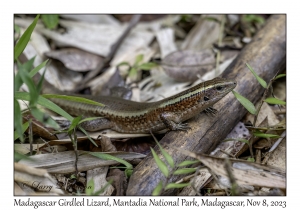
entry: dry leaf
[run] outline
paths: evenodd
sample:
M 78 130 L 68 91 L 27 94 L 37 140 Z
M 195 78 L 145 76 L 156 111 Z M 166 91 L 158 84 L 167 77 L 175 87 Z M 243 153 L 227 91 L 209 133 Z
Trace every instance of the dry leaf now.
M 215 64 L 215 59 L 214 54 L 211 50 L 207 49 L 200 51 L 192 51 L 188 50 L 182 51 L 177 51 L 170 54 L 163 59 L 161 65 L 169 76 L 173 78 L 178 81 L 190 81 L 192 82 L 196 80 L 201 76 L 210 71 L 214 68 Z
M 74 164 L 75 160 L 75 156 L 74 151 L 65 151 L 67 152 L 62 152 L 54 154 L 43 154 L 31 156 L 32 161 L 25 160 L 21 160 L 20 163 L 33 167 L 40 168 L 45 168 L 50 173 L 60 173 L 65 174 L 74 172 L 75 170 Z M 88 154 L 83 154 L 86 153 L 82 151 L 78 151 L 79 156 L 77 165 L 79 171 L 85 171 L 100 167 L 101 166 L 106 166 L 111 165 L 119 163 L 112 160 L 103 160 Z M 116 152 L 112 153 L 106 153 L 115 156 L 122 159 L 129 160 L 140 158 L 144 158 L 146 155 L 136 153 L 120 152 Z
M 103 58 L 97 55 L 74 48 L 67 48 L 63 49 L 54 51 L 46 52 L 45 55 L 50 58 L 56 59 L 62 62 L 65 66 L 67 68 L 74 71 L 86 72 L 87 71 L 93 70 L 101 63 L 99 62 L 103 62 Z
M 62 190 L 58 189 L 56 183 L 51 177 L 45 169 L 39 169 L 31 167 L 30 166 L 19 163 L 15 163 L 14 166 L 14 179 L 15 181 L 23 184 L 28 186 L 32 188 L 36 191 L 42 192 L 53 193 L 57 195 L 63 195 L 64 193 Z M 19 185 L 22 189 L 22 184 L 21 186 Z
M 238 184 L 247 185 L 251 185 L 261 187 L 265 187 L 285 189 L 286 187 L 286 175 L 284 171 L 279 168 L 264 165 L 235 159 L 230 159 L 230 164 L 229 169 L 232 173 L 235 179 Z M 202 154 L 197 154 L 185 151 L 180 151 L 187 155 L 196 158 L 201 161 L 204 165 L 212 170 L 216 175 L 217 175 L 229 178 L 225 167 L 225 162 L 223 158 L 218 158 Z
M 87 171 L 87 184 L 92 178 L 94 182 L 94 192 L 98 191 L 104 187 L 107 183 L 106 177 L 107 173 L 109 167 L 108 166 L 104 166 L 106 167 L 97 168 L 90 170 Z M 99 194 L 100 195 L 109 196 L 113 193 L 114 189 L 115 188 L 111 185 L 109 185 L 105 190 L 103 193 Z M 90 186 L 85 186 L 88 187 Z

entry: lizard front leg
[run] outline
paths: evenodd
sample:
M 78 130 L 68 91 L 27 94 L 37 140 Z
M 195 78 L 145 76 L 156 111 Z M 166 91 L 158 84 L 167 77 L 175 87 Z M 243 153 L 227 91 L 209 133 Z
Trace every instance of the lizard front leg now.
M 186 130 L 190 129 L 190 128 L 187 123 L 182 123 L 181 120 L 181 113 L 169 112 L 164 112 L 160 114 L 160 118 L 167 128 L 174 131 L 179 130 L 184 131 L 188 131 Z

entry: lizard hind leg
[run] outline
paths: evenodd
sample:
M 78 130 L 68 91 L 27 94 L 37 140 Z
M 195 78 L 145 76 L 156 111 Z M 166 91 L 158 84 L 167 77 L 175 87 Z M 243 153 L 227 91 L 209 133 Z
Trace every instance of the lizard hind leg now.
M 109 119 L 105 118 L 98 118 L 93 120 L 87 121 L 86 121 L 80 124 L 82 127 L 84 129 L 88 131 L 97 131 L 106 129 L 113 128 L 113 124 Z

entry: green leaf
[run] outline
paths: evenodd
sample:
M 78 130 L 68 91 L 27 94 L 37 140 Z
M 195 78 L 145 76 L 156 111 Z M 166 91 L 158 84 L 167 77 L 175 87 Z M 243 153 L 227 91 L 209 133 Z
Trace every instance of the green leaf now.
M 172 157 L 164 150 L 155 137 L 153 135 L 154 139 L 159 147 L 160 150 L 162 154 L 168 163 L 173 169 L 174 167 L 174 161 Z
M 17 40 L 21 32 L 20 27 L 19 26 L 14 24 L 14 31 L 16 32 L 17 36 L 18 37 L 14 40 Z
M 29 122 L 28 121 L 26 122 L 22 125 L 22 134 L 26 131 L 29 126 Z M 17 131 L 15 131 L 14 134 L 14 140 L 18 139 L 20 135 L 19 135 Z
M 267 88 L 267 84 L 261 77 L 260 78 L 248 63 L 246 63 L 247 66 L 255 77 L 256 77 L 257 81 L 265 88 Z
M 35 118 L 36 119 L 41 122 L 52 127 L 53 128 L 58 129 L 60 128 L 58 124 L 50 117 L 43 112 L 36 108 L 37 107 L 32 107 L 30 111 L 31 111 L 31 113 Z
M 161 161 L 155 151 L 151 148 L 150 148 L 155 161 L 161 171 L 165 177 L 168 177 L 169 173 L 167 166 L 162 162 L 162 159 Z
M 32 77 L 41 69 L 44 67 L 45 67 L 45 66 L 47 63 L 49 59 L 46 60 L 42 63 L 36 67 L 32 70 L 30 71 L 29 76 Z
M 93 195 L 97 196 L 98 195 L 102 194 L 106 189 L 107 187 L 113 183 L 113 181 L 111 178 L 101 189 L 93 193 Z
M 264 100 L 264 101 L 270 104 L 285 105 L 286 105 L 286 102 L 273 97 L 271 97 Z
M 156 196 L 160 195 L 161 191 L 162 191 L 163 185 L 162 181 L 159 182 L 159 183 L 155 188 L 152 193 L 152 196 Z
M 233 90 L 234 91 L 232 91 L 234 95 L 237 99 L 250 113 L 255 115 L 257 114 L 257 110 L 256 109 L 252 102 L 251 102 L 246 98 L 242 96 L 238 93 Z
M 14 127 L 17 133 L 20 138 L 20 139 L 23 143 L 24 137 L 23 139 L 22 124 L 22 118 L 20 106 L 17 100 L 16 99 L 15 97 L 14 99 Z
M 245 139 L 226 139 L 222 141 L 225 141 L 223 142 L 230 141 L 239 141 L 245 143 L 249 145 L 249 141 Z
M 178 165 L 179 167 L 191 165 L 197 163 L 201 162 L 198 160 L 187 160 L 182 162 Z
M 19 90 L 23 83 L 23 81 L 22 80 L 19 72 L 17 72 L 16 76 L 15 74 L 14 83 L 14 91 L 18 91 Z
M 76 179 L 77 178 L 75 174 L 70 174 L 72 175 L 68 178 L 71 179 Z
M 90 121 L 102 118 L 104 117 L 89 117 L 91 118 L 86 118 L 82 119 L 79 123 L 80 124 L 87 121 Z
M 168 190 L 166 189 L 178 188 L 182 188 L 190 185 L 190 183 L 178 183 L 180 184 L 174 183 L 169 183 L 166 187 L 165 189 Z
M 265 21 L 266 20 L 262 17 L 258 15 L 250 14 L 246 14 L 248 15 L 244 15 L 243 18 L 244 21 L 252 23 L 253 22 L 260 23 L 258 24 L 263 24 Z
M 15 47 L 14 48 L 14 60 L 16 60 L 23 51 L 27 45 L 30 39 L 32 33 L 35 27 L 40 15 L 37 15 L 33 22 L 32 23 L 26 30 L 20 38 Z
M 86 195 L 90 196 L 93 195 L 94 195 L 94 188 L 95 190 L 94 181 L 92 178 L 87 184 L 85 191 Z
M 22 64 L 24 71 L 25 69 L 27 73 L 28 72 L 33 68 L 33 64 L 36 56 L 33 57 L 29 60 L 23 64 Z M 18 60 L 18 64 L 21 64 L 19 62 Z
M 144 55 L 143 54 L 139 54 L 138 56 L 137 54 L 135 61 L 135 65 L 138 65 L 142 60 L 143 62 Z
M 99 152 L 88 152 L 88 154 L 92 155 L 101 159 L 108 160 L 113 160 L 123 164 L 124 165 L 129 169 L 133 169 L 133 166 L 131 164 L 124 160 L 111 155 Z
M 73 117 L 71 116 L 66 112 L 58 106 L 49 100 L 41 96 L 39 96 L 37 103 L 40 105 L 45 107 L 55 112 L 64 117 L 70 121 L 74 120 L 73 119 Z M 21 100 L 29 101 L 30 99 L 29 93 L 25 92 L 20 92 L 16 91 L 15 94 L 15 98 Z
M 88 138 L 97 148 L 98 146 L 89 135 L 81 126 L 79 126 L 79 130 L 81 130 Z
M 183 169 L 179 169 L 174 172 L 174 176 L 175 175 L 187 174 L 196 172 L 196 168 L 181 168 Z
M 72 96 L 65 95 L 51 94 L 43 94 L 42 96 L 45 98 L 55 98 L 71 101 L 83 103 L 88 104 L 99 106 L 105 106 L 105 105 L 95 101 L 87 99 L 82 97 Z
M 30 101 L 30 106 L 34 106 L 36 104 L 39 94 L 36 89 L 36 87 L 32 79 L 29 75 L 24 66 L 19 63 L 18 62 L 18 67 L 20 76 L 22 80 L 27 86 L 29 90 L 30 98 L 29 103 Z
M 27 160 L 31 161 L 33 160 L 29 157 L 25 155 L 21 154 L 16 151 L 14 151 L 14 162 L 19 162 L 21 160 Z
M 59 22 L 59 15 L 55 14 L 42 14 L 41 17 L 42 20 L 45 25 L 48 29 L 52 29 L 56 28 Z
M 286 74 L 280 74 L 276 76 L 274 80 L 276 80 L 283 77 L 286 77 Z
M 125 169 L 125 174 L 126 178 L 130 178 L 131 174 L 132 176 L 133 170 L 134 169 Z
M 76 126 L 80 124 L 79 123 L 82 118 L 81 116 L 77 116 L 79 117 L 75 117 L 71 122 L 71 124 L 69 128 L 68 127 L 68 132 L 72 131 L 75 127 L 78 127 Z
M 37 92 L 40 93 L 41 92 L 44 79 L 46 71 L 44 71 L 39 81 L 38 82 L 37 86 L 36 87 Z
M 247 161 L 251 162 L 255 162 L 255 159 L 253 158 L 248 158 Z
M 117 67 L 122 66 L 126 66 L 131 67 L 131 65 L 127 62 L 122 62 L 118 64 Z
M 263 138 L 277 138 L 280 136 L 273 134 L 267 134 L 259 132 L 255 132 L 253 133 L 254 135 L 255 136 Z
M 132 78 L 133 77 L 137 75 L 137 69 L 135 68 L 131 68 L 129 71 L 129 72 L 128 76 Z
M 151 70 L 153 68 L 159 66 L 157 64 L 152 62 L 147 62 L 149 63 L 144 63 L 139 66 L 139 69 L 146 70 Z

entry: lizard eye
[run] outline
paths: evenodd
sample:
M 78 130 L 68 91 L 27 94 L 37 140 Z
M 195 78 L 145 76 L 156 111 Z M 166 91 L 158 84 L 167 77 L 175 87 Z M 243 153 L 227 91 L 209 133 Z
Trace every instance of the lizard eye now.
M 206 96 L 204 96 L 204 101 L 208 101 L 210 99 Z
M 215 88 L 219 91 L 221 91 L 223 88 L 223 86 L 218 86 Z

